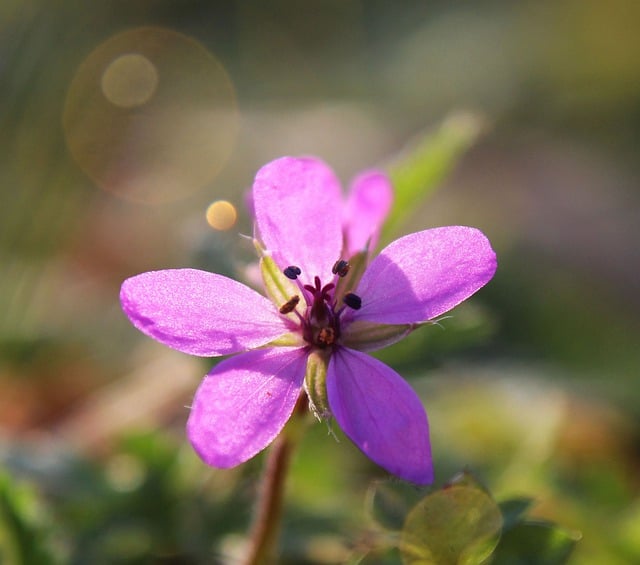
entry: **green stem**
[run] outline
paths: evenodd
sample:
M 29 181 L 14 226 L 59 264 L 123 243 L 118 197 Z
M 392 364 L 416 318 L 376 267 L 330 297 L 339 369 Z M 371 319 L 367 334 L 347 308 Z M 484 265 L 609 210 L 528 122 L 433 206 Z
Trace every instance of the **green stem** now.
M 277 545 L 280 529 L 286 478 L 293 450 L 300 437 L 300 422 L 296 421 L 302 419 L 307 411 L 307 400 L 304 394 L 298 399 L 289 423 L 276 439 L 270 448 L 262 479 L 261 489 L 255 510 L 254 520 L 250 537 L 250 548 L 243 565 L 268 565 L 276 563 Z

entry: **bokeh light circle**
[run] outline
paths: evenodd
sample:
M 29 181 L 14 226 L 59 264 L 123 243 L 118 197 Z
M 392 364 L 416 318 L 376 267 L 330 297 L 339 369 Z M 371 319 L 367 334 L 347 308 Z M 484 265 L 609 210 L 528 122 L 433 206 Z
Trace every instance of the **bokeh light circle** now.
M 146 56 L 136 53 L 121 55 L 110 63 L 101 77 L 101 89 L 107 100 L 117 106 L 128 108 L 144 104 L 152 97 L 158 85 L 158 73 L 154 64 Z
M 146 203 L 173 201 L 185 197 L 209 183 L 215 178 L 227 160 L 234 146 L 239 122 L 234 88 L 222 64 L 200 44 L 191 38 L 171 30 L 153 27 L 145 27 L 126 31 L 111 37 L 91 52 L 78 69 L 71 83 L 64 107 L 63 122 L 68 147 L 75 160 L 94 182 L 102 188 L 125 198 Z
M 225 200 L 218 200 L 209 205 L 206 212 L 206 218 L 208 223 L 213 229 L 221 231 L 229 230 L 235 225 L 237 218 L 237 212 L 235 206 L 231 203 Z

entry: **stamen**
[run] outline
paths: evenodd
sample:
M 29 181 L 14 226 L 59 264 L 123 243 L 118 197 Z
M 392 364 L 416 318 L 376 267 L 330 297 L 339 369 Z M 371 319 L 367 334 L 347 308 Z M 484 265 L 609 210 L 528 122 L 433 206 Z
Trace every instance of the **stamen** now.
M 289 267 L 285 268 L 283 272 L 286 277 L 292 280 L 296 280 L 299 275 L 301 274 L 301 270 L 299 267 L 295 266 L 287 266 Z
M 300 297 L 297 295 L 295 295 L 279 308 L 279 312 L 282 314 L 288 314 L 294 310 L 300 301 Z
M 332 266 L 332 272 L 335 276 L 336 273 L 339 277 L 343 277 L 347 275 L 350 269 L 350 265 L 347 261 L 343 260 L 339 260 Z
M 355 310 L 359 310 L 362 306 L 362 302 L 361 298 L 357 295 L 353 293 L 347 293 L 343 299 L 344 304 Z

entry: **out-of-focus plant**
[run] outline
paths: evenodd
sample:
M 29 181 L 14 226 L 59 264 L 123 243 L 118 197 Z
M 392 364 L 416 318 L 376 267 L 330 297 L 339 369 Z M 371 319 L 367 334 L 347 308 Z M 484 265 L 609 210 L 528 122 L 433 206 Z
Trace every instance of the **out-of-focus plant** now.
M 5 563 L 19 563 L 39 565 L 52 565 L 64 563 L 65 549 L 56 537 L 58 533 L 52 513 L 29 484 L 16 480 L 5 472 L 0 472 L 0 562 Z
M 559 565 L 566 563 L 579 537 L 578 533 L 570 532 L 550 522 L 528 518 L 527 513 L 532 504 L 532 499 L 520 498 L 508 499 L 499 503 L 495 501 L 488 489 L 479 483 L 470 472 L 464 471 L 453 478 L 442 487 L 427 494 L 397 483 L 385 482 L 372 485 L 367 497 L 367 513 L 371 527 L 369 534 L 369 546 L 353 558 L 352 563 L 377 563 L 384 556 L 399 555 L 405 565 L 472 565 L 482 563 L 501 565 L 525 563 Z

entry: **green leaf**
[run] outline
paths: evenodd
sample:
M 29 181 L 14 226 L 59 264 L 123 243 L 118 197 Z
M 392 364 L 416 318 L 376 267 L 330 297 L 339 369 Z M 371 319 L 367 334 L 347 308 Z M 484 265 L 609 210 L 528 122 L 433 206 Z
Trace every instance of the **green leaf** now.
M 424 497 L 425 490 L 410 483 L 400 482 L 394 480 L 374 482 L 369 488 L 366 499 L 366 509 L 368 518 L 378 527 L 390 531 L 400 531 L 410 510 Z
M 430 132 L 419 140 L 416 145 L 387 167 L 395 192 L 394 204 L 383 231 L 383 240 L 389 241 L 409 216 L 435 189 L 455 165 L 464 152 L 474 143 L 485 127 L 483 119 L 474 114 L 456 114 L 446 119 L 435 132 Z
M 461 487 L 466 487 L 480 490 L 489 496 L 492 496 L 488 488 L 477 480 L 475 476 L 468 469 L 464 469 L 457 473 L 443 486 L 443 490 L 447 489 L 454 486 Z
M 21 563 L 37 565 L 48 565 L 63 562 L 53 542 L 53 521 L 34 491 L 25 483 L 15 481 L 7 473 L 0 473 L 0 563 Z
M 491 561 L 492 565 L 560 565 L 566 563 L 580 538 L 580 534 L 568 531 L 548 522 L 532 522 L 521 523 L 504 532 L 499 544 L 494 553 Z
M 470 565 L 480 563 L 489 556 L 497 545 L 502 525 L 502 515 L 498 506 L 483 489 L 465 484 L 454 484 L 433 493 L 424 498 L 408 515 L 402 532 L 400 549 L 404 563 L 410 565 Z
M 500 503 L 499 506 L 502 513 L 504 522 L 503 531 L 507 531 L 522 521 L 525 514 L 531 507 L 534 501 L 532 498 L 522 497 L 509 499 Z

